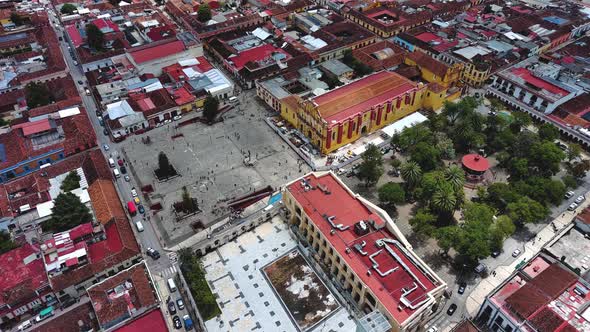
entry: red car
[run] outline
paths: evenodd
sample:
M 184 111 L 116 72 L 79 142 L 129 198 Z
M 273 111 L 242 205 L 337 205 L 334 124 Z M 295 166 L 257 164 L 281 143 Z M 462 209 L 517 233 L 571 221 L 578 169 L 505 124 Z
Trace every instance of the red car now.
M 124 162 L 121 158 L 120 160 L 119 158 L 118 163 L 119 166 L 123 166 L 124 164 Z

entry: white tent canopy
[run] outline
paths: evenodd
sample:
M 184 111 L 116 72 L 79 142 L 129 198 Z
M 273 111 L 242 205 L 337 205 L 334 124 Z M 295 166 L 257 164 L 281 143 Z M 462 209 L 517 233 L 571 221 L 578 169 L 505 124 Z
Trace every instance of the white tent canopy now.
M 417 124 L 424 122 L 428 120 L 428 118 L 421 114 L 417 112 L 409 115 L 383 128 L 382 131 L 386 134 L 391 137 L 397 133 L 400 133 L 404 129 L 408 127 L 412 127 Z

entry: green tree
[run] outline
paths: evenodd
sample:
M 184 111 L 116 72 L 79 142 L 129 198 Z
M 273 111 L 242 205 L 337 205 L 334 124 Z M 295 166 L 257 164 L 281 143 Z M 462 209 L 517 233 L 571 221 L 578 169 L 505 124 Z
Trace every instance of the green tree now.
M 504 106 L 501 101 L 496 98 L 491 98 L 489 99 L 490 103 L 490 110 L 494 112 L 496 112 L 501 111 L 504 107 Z
M 209 5 L 203 3 L 199 6 L 197 14 L 197 19 L 201 22 L 206 22 L 210 20 L 212 16 L 210 7 L 209 6 Z
M 565 158 L 565 153 L 557 146 L 552 142 L 545 141 L 532 145 L 530 155 L 531 166 L 535 167 L 538 174 L 548 176 L 556 174 L 559 170 L 561 161 Z
M 441 158 L 446 159 L 455 159 L 456 157 L 455 149 L 454 148 L 453 141 L 449 138 L 443 133 L 437 133 L 436 136 L 436 149 L 440 152 Z
M 198 210 L 198 207 L 195 201 L 191 196 L 186 186 L 182 186 L 182 200 L 183 206 L 186 211 L 193 212 Z
M 186 281 L 200 313 L 204 320 L 209 320 L 220 314 L 221 312 L 217 304 L 216 299 L 208 285 L 205 276 L 205 272 L 201 260 L 196 257 L 190 249 L 180 249 L 179 253 L 180 269 Z
M 491 253 L 490 243 L 489 224 L 484 222 L 472 221 L 464 224 L 463 228 L 461 228 L 461 232 L 457 235 L 457 239 L 458 243 L 455 247 L 455 249 L 459 254 L 462 259 L 470 264 L 475 264 L 480 259 L 489 256 Z
M 456 194 L 452 187 L 449 183 L 445 183 L 438 188 L 437 188 L 432 197 L 431 204 L 432 209 L 442 214 L 451 214 L 455 209 L 458 203 Z
M 0 254 L 2 254 L 10 251 L 18 247 L 18 245 L 14 242 L 13 242 L 11 237 L 9 233 L 2 231 L 0 231 Z
M 399 183 L 390 182 L 385 184 L 378 189 L 378 193 L 379 201 L 383 204 L 391 206 L 395 204 L 401 204 L 405 202 L 405 192 Z
M 458 190 L 462 189 L 462 188 L 465 183 L 465 175 L 463 170 L 459 167 L 455 165 L 453 165 L 445 169 L 444 174 L 445 174 L 445 178 L 451 185 L 455 191 Z
M 17 26 L 19 26 L 23 24 L 23 19 L 18 13 L 14 12 L 12 12 L 10 16 L 10 20 Z
M 25 87 L 25 94 L 27 102 L 27 106 L 32 109 L 38 107 L 47 105 L 51 103 L 52 99 L 51 95 L 45 85 L 40 83 L 34 82 L 29 82 Z
M 368 186 L 376 183 L 379 179 L 383 173 L 382 155 L 380 149 L 376 145 L 372 144 L 368 144 L 366 149 L 362 156 L 362 162 L 359 168 L 359 177 L 364 180 L 366 185 Z
M 447 226 L 437 229 L 434 233 L 437 240 L 438 245 L 446 254 L 452 248 L 457 246 L 459 244 L 459 240 L 462 232 L 460 228 L 454 225 L 450 225 L 452 226 Z
M 424 171 L 428 171 L 433 170 L 439 165 L 441 161 L 440 157 L 441 153 L 434 145 L 424 142 L 420 142 L 414 146 L 410 153 L 410 159 L 420 165 L 420 166 Z
M 562 177 L 562 181 L 566 187 L 566 188 L 573 189 L 577 188 L 579 186 L 578 181 L 574 176 L 570 175 L 566 175 Z
M 570 162 L 580 157 L 582 151 L 582 147 L 578 144 L 574 143 L 570 144 L 569 145 L 567 151 L 567 161 Z
M 77 172 L 75 171 L 70 171 L 62 183 L 60 189 L 65 192 L 68 192 L 75 189 L 79 188 L 81 179 Z
M 167 178 L 177 174 L 176 173 L 176 172 L 171 164 L 170 164 L 166 154 L 164 152 L 160 152 L 158 156 L 158 173 L 162 175 L 160 176 Z
M 215 98 L 211 96 L 207 96 L 204 102 L 203 109 L 203 115 L 209 124 L 213 123 L 216 118 L 218 114 L 219 108 L 219 101 Z
M 518 201 L 522 196 L 518 193 L 509 185 L 505 183 L 494 183 L 487 187 L 487 195 L 486 202 L 487 202 L 497 209 L 501 211 L 505 210 L 508 204 Z
M 414 188 L 421 181 L 422 175 L 422 170 L 420 166 L 415 162 L 410 161 L 405 163 L 400 166 L 400 173 L 403 180 L 405 181 L 409 188 Z
M 548 141 L 553 142 L 560 136 L 559 130 L 553 125 L 549 123 L 543 123 L 538 129 L 538 134 L 541 139 L 544 140 Z
M 76 10 L 77 12 L 77 7 L 74 5 L 69 3 L 65 3 L 61 8 L 60 11 L 62 14 L 69 15 L 73 14 Z
M 87 42 L 90 47 L 91 48 L 97 51 L 102 51 L 104 47 L 104 33 L 95 25 L 91 23 L 86 25 L 86 30 Z
M 521 224 L 528 223 L 532 223 L 540 221 L 546 218 L 549 214 L 549 209 L 538 202 L 530 198 L 526 197 L 522 197 L 516 202 L 508 204 L 507 209 L 507 215 L 514 221 Z
M 78 196 L 70 192 L 60 193 L 54 201 L 54 206 L 52 209 L 52 217 L 43 223 L 43 230 L 59 232 L 68 230 L 83 223 L 92 221 L 92 217 L 88 208 L 80 200 Z
M 512 123 L 510 125 L 511 130 L 515 133 L 517 133 L 521 131 L 521 129 L 531 124 L 532 123 L 532 119 L 531 118 L 527 113 L 519 111 L 517 111 L 512 113 L 513 119 Z
M 405 128 L 402 132 L 397 134 L 393 136 L 391 141 L 394 146 L 398 146 L 402 151 L 406 151 L 412 148 L 420 142 L 435 143 L 431 141 L 434 136 L 432 132 L 429 127 L 424 124 L 419 124 L 412 127 Z
M 493 218 L 496 213 L 493 208 L 486 204 L 480 203 L 471 203 L 466 205 L 463 211 L 464 215 L 464 218 L 467 223 L 472 222 L 476 222 L 483 223 L 486 225 L 491 225 L 493 221 Z
M 507 170 L 510 175 L 510 181 L 514 181 L 525 178 L 530 175 L 529 170 L 529 160 L 525 158 L 515 158 L 509 161 L 509 165 Z
M 413 231 L 420 237 L 428 237 L 433 235 L 437 229 L 436 224 L 438 218 L 429 211 L 429 210 L 421 208 L 417 212 L 409 221 Z

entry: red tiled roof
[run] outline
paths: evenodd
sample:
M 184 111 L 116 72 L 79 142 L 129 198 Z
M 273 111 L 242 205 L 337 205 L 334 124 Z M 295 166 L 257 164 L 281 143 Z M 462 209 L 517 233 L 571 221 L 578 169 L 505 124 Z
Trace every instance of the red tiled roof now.
M 51 123 L 49 119 L 43 119 L 38 121 L 28 122 L 23 123 L 10 127 L 14 129 L 21 128 L 24 136 L 28 136 L 46 131 L 47 131 L 53 128 Z
M 462 159 L 462 162 L 463 166 L 471 170 L 478 172 L 484 172 L 488 170 L 490 166 L 488 160 L 484 157 L 478 154 L 467 154 L 469 155 L 465 155 Z
M 427 54 L 420 51 L 416 51 L 408 54 L 407 57 L 413 61 L 421 68 L 425 68 L 439 77 L 444 78 L 449 68 L 447 65 L 433 58 Z
M 531 324 L 536 328 L 537 332 L 552 332 L 556 331 L 559 326 L 563 324 L 564 320 L 555 312 L 548 307 L 544 307 L 543 309 L 533 316 L 530 320 Z
M 83 44 L 83 40 L 81 35 L 79 31 L 76 27 L 75 25 L 70 25 L 66 27 L 66 30 L 70 39 L 74 45 L 75 48 L 77 48 Z
M 406 295 L 405 299 L 420 308 L 420 304 L 427 298 L 427 294 L 437 288 L 434 277 L 425 275 L 425 266 L 416 266 L 415 260 L 406 254 L 412 250 L 401 244 L 386 243 L 387 250 L 376 247 L 376 241 L 382 239 L 398 240 L 386 227 L 378 230 L 371 226 L 369 220 L 374 221 L 375 225 L 382 226 L 386 223 L 381 217 L 350 192 L 331 172 L 318 177 L 314 174 L 305 176 L 306 183 L 315 189 L 307 191 L 301 181 L 296 181 L 288 185 L 287 190 L 299 204 L 315 226 L 344 260 L 345 262 L 371 291 L 400 325 L 417 311 L 402 304 L 402 289 L 412 289 L 418 287 Z M 368 233 L 364 235 L 359 235 L 354 231 L 355 225 L 361 220 L 366 222 Z M 392 273 L 382 277 L 374 267 L 371 257 L 377 262 L 379 271 Z M 334 216 L 333 223 L 346 229 L 333 228 L 327 218 Z M 359 246 L 367 255 L 359 253 L 355 246 Z M 394 251 L 398 258 L 390 254 L 390 250 Z M 323 192 L 328 189 L 329 195 Z M 409 270 L 403 268 L 404 264 Z
M 177 105 L 184 105 L 193 102 L 197 98 L 192 94 L 184 87 L 180 87 L 180 88 L 174 90 L 173 88 L 168 88 L 168 91 L 172 94 L 173 98 Z
M 98 332 L 99 327 L 94 316 L 93 309 L 90 303 L 77 306 L 74 310 L 70 310 L 60 314 L 59 319 L 54 319 L 37 324 L 30 332 L 80 332 L 81 330 L 88 331 L 93 330 Z M 81 321 L 84 326 L 84 328 L 78 325 Z
M 115 330 L 114 332 L 145 332 L 147 329 L 151 332 L 167 332 L 168 330 L 166 323 L 161 311 L 156 308 L 145 315 Z
M 184 51 L 184 45 L 182 41 L 177 40 L 167 41 L 167 42 L 158 44 L 153 46 L 154 43 L 147 47 L 143 48 L 137 48 L 128 53 L 134 60 L 137 64 L 141 64 L 147 62 L 165 57 Z
M 338 122 L 360 113 L 366 111 L 372 107 L 402 96 L 415 90 L 418 85 L 396 73 L 384 71 L 367 76 L 350 84 L 335 89 L 313 99 L 321 116 L 329 123 L 333 121 Z
M 96 275 L 111 267 L 121 263 L 134 257 L 140 255 L 140 249 L 128 219 L 116 219 L 105 226 L 105 234 L 107 239 L 96 243 L 90 244 L 88 248 L 89 263 L 78 267 L 74 269 L 49 278 L 53 290 L 56 292 L 60 291 L 70 286 L 76 285 L 91 278 Z
M 47 276 L 45 272 L 45 267 L 42 259 L 36 257 L 40 252 L 39 248 L 28 243 L 23 244 L 25 245 L 0 255 L 0 274 L 2 277 L 0 280 L 0 305 L 8 304 L 16 308 L 24 301 L 29 301 L 38 296 L 34 291 L 48 284 Z
M 106 329 L 131 317 L 129 313 L 133 310 L 139 310 L 148 308 L 154 306 L 158 301 L 150 279 L 148 271 L 144 262 L 142 262 L 107 279 L 95 285 L 88 288 L 87 292 L 93 306 L 99 322 L 102 327 Z M 114 288 L 125 285 L 124 290 L 119 294 L 113 293 Z M 125 283 L 130 283 L 131 287 L 129 288 Z
M 111 180 L 107 180 L 99 179 L 90 184 L 88 191 L 97 220 L 103 224 L 106 224 L 115 218 L 126 218 L 126 216 L 114 185 Z
M 260 46 L 256 47 L 240 52 L 237 56 L 228 58 L 227 60 L 232 62 L 234 67 L 238 70 L 242 69 L 248 62 L 257 62 L 268 58 L 274 53 L 281 53 L 285 55 L 285 60 L 291 59 L 291 55 L 286 52 L 281 48 L 277 48 L 270 44 L 265 44 Z

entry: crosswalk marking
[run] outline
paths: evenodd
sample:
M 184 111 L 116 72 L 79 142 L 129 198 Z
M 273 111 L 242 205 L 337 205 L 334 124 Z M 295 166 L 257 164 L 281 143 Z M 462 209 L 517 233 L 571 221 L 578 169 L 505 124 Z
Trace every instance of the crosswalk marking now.
M 175 267 L 174 265 L 167 268 L 160 272 L 160 275 L 163 277 L 169 277 L 177 273 L 178 269 L 177 271 L 176 265 Z

